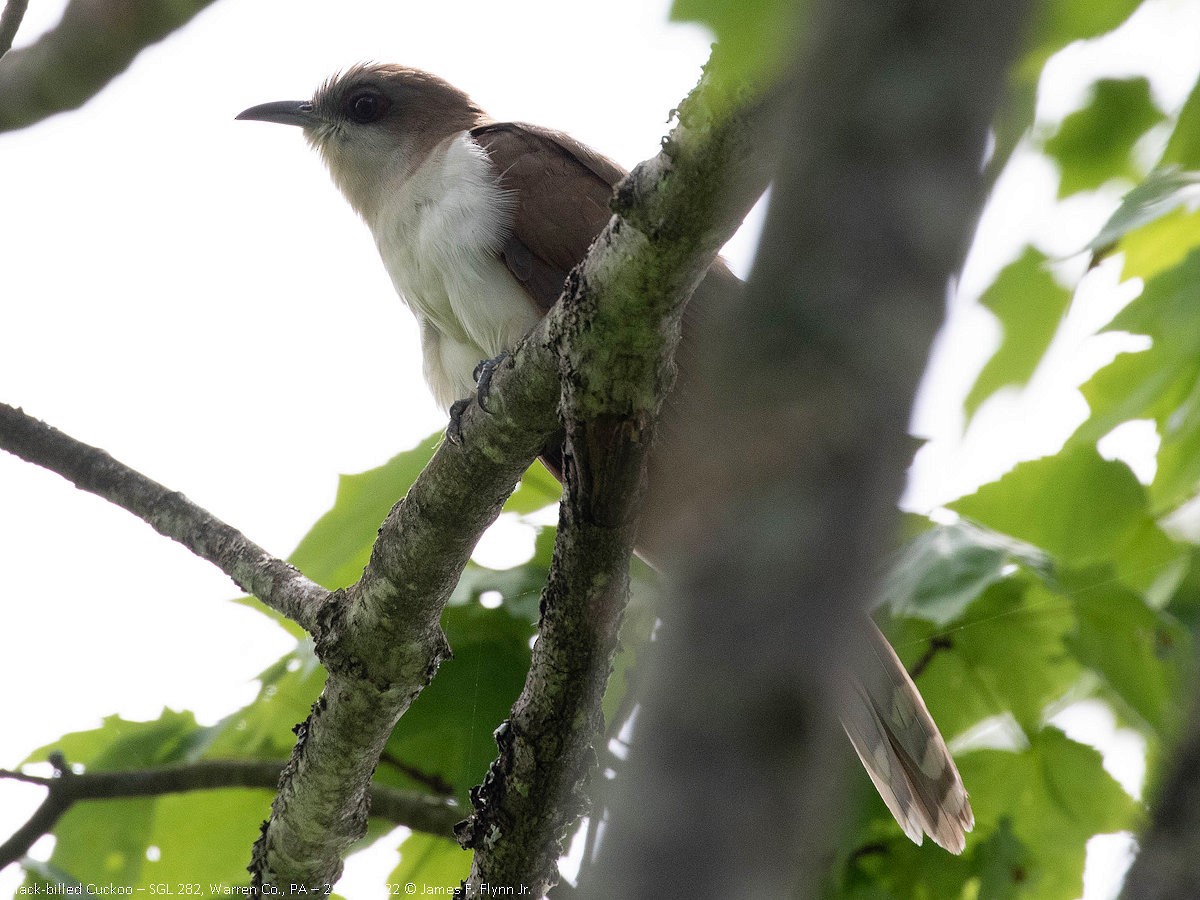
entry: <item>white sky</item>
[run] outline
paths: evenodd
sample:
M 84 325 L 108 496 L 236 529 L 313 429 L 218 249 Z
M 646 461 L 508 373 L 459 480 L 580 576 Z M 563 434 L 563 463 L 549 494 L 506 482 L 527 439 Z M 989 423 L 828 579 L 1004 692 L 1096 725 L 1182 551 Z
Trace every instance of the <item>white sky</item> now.
M 394 294 L 369 238 L 295 129 L 232 120 L 237 111 L 263 101 L 304 98 L 332 71 L 362 60 L 396 61 L 431 69 L 467 90 L 494 115 L 561 127 L 628 166 L 656 152 L 670 110 L 695 83 L 710 41 L 703 29 L 666 24 L 666 0 L 609 0 L 605 3 L 399 3 L 242 0 L 215 4 L 180 33 L 144 53 L 125 74 L 82 110 L 0 138 L 0 243 L 2 262 L 0 396 L 184 493 L 276 554 L 285 555 L 334 498 L 337 474 L 373 467 L 444 424 L 422 384 L 414 327 Z M 210 722 L 254 696 L 254 675 L 288 648 L 290 641 L 254 612 L 226 602 L 238 592 L 225 577 L 125 513 L 30 465 L 0 453 L 0 563 L 5 571 L 0 681 L 10 686 L 0 737 L 0 767 L 14 767 L 32 749 L 66 732 L 93 727 L 108 713 L 151 719 L 165 706 L 191 709 Z M 1045 442 L 1047 423 L 1062 423 L 1069 393 L 1053 391 L 1049 413 L 1013 403 L 988 412 L 1011 443 L 1002 458 L 959 446 L 955 410 L 984 356 L 989 324 L 957 300 L 916 423 L 936 439 L 907 502 L 920 508 L 941 502 Z M 1062 256 L 1085 243 L 1107 206 L 1065 212 L 1053 203 L 1054 173 L 1034 160 L 1022 161 L 974 264 L 983 274 L 995 270 L 1033 232 L 1065 241 L 1049 250 Z M 1195 73 L 1200 26 L 1196 0 L 1165 0 L 1147 21 L 1154 52 L 1104 52 L 1107 67 L 1149 69 L 1164 104 L 1177 106 Z M 1096 63 L 1072 62 L 1040 116 L 1054 120 L 1079 105 Z M 31 811 L 40 793 L 0 782 L 0 833 L 8 834 Z M 33 2 L 18 45 L 55 20 L 64 3 Z M 745 272 L 752 238 L 730 253 Z M 19 882 L 13 869 L 0 874 L 0 897 Z

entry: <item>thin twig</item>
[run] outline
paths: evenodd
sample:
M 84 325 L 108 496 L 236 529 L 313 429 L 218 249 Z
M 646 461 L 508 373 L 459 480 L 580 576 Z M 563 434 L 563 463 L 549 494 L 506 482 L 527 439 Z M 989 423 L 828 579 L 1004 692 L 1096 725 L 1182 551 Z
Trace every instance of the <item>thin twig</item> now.
M 919 677 L 933 660 L 938 652 L 953 649 L 953 640 L 947 636 L 937 635 L 929 640 L 928 646 L 921 657 L 912 666 L 909 671 L 910 677 L 915 680 Z
M 443 796 L 453 796 L 456 792 L 454 786 L 439 774 L 426 772 L 418 767 L 401 759 L 390 752 L 386 751 L 380 756 L 380 762 L 391 766 L 409 778 L 436 794 Z
M 51 777 L 34 776 L 9 770 L 0 770 L 0 778 L 34 784 L 47 789 L 49 794 L 28 821 L 0 846 L 0 869 L 24 856 L 38 839 L 51 831 L 59 819 L 77 802 L 105 800 L 234 788 L 258 788 L 275 791 L 284 764 L 270 760 L 206 760 L 188 764 L 119 771 L 74 773 L 63 764 L 54 763 L 58 774 Z M 454 804 L 418 791 L 404 791 L 373 784 L 370 789 L 372 816 L 428 833 L 448 837 L 462 813 Z
M 0 781 L 5 779 L 22 782 L 44 787 L 49 787 L 53 782 L 53 778 L 42 776 L 35 776 L 17 771 L 4 769 L 0 769 Z
M 81 489 L 97 495 L 143 519 L 163 535 L 172 538 L 228 575 L 238 586 L 313 634 L 318 627 L 318 616 L 331 595 L 281 559 L 272 556 L 241 533 L 184 497 L 114 459 L 107 452 L 79 441 L 9 405 L 0 403 L 0 447 L 27 461 L 58 473 Z

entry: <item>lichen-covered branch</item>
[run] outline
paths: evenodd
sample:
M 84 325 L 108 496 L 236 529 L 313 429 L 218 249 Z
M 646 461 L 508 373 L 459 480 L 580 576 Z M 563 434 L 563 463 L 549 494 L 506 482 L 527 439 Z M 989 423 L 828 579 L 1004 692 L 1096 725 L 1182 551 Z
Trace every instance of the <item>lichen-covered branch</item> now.
M 300 884 L 316 889 L 337 882 L 344 854 L 366 829 L 367 791 L 372 771 L 396 722 L 430 680 L 449 650 L 439 624 L 443 609 L 474 546 L 557 425 L 558 375 L 539 331 L 513 351 L 512 363 L 494 376 L 487 414 L 474 404 L 462 414 L 462 443 L 445 442 L 382 526 L 368 566 L 360 582 L 336 594 L 323 617 L 316 648 L 329 674 L 323 693 L 303 726 L 251 863 L 255 884 Z
M 555 881 L 564 836 L 587 808 L 586 783 L 596 765 L 593 744 L 603 732 L 601 705 L 628 593 L 628 571 L 649 451 L 659 409 L 673 381 L 672 357 L 679 338 L 681 313 L 688 298 L 766 184 L 759 119 L 764 109 L 708 75 L 680 107 L 680 122 L 658 157 L 638 167 L 618 190 L 617 213 L 576 273 L 549 326 L 563 375 L 562 413 L 566 430 L 565 490 L 551 574 L 541 599 L 542 615 L 529 676 L 510 717 L 497 733 L 500 755 L 473 796 L 475 813 L 459 830 L 460 842 L 476 851 L 464 896 L 478 896 L 482 886 L 540 898 Z M 709 277 L 734 289 L 737 282 L 720 266 Z

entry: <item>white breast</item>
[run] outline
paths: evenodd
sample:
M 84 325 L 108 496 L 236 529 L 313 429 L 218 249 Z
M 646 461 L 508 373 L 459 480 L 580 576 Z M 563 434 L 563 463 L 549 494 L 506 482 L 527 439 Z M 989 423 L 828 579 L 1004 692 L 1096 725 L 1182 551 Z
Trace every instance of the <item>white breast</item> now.
M 465 132 L 436 148 L 414 173 L 389 188 L 371 225 L 379 250 L 396 290 L 421 324 L 425 376 L 438 403 L 445 407 L 473 390 L 472 373 L 477 363 L 510 347 L 536 323 L 538 316 L 530 300 L 497 255 L 511 228 L 512 198 L 500 189 L 485 152 Z

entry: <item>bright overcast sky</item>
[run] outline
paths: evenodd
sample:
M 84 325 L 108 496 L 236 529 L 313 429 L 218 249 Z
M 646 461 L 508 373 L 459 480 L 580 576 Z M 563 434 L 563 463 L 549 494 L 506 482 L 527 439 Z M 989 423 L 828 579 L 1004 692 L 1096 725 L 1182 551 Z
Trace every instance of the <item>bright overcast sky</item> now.
M 362 60 L 394 61 L 431 69 L 470 92 L 493 116 L 528 120 L 566 130 L 629 167 L 656 152 L 671 109 L 695 83 L 711 39 L 701 28 L 666 24 L 666 0 L 405 3 L 225 0 L 137 59 L 132 68 L 83 109 L 0 137 L 2 279 L 0 400 L 17 405 L 191 497 L 274 553 L 285 555 L 333 499 L 337 474 L 375 466 L 445 423 L 421 382 L 414 326 L 390 287 L 365 227 L 354 218 L 296 129 L 232 120 L 241 109 L 264 101 L 305 98 L 331 72 Z M 164 705 L 193 709 L 209 722 L 253 697 L 256 674 L 291 643 L 255 612 L 225 601 L 239 593 L 225 577 L 125 513 L 30 465 L 0 453 L 0 558 L 6 574 L 0 681 L 9 686 L 0 733 L 0 767 L 14 767 L 34 747 L 114 713 L 153 719 Z M 1157 92 L 1168 106 L 1180 103 L 1196 62 L 1170 47 L 1200 47 L 1197 3 L 1177 1 L 1151 23 L 1156 42 L 1148 53 L 1127 52 L 1110 70 L 1151 70 Z M 1031 220 L 1019 198 L 1049 206 L 1054 180 L 1033 164 L 1013 187 L 1016 209 L 995 225 L 996 249 L 979 265 L 995 267 L 1029 235 L 1011 224 Z M 0 833 L 7 834 L 27 814 L 38 794 L 0 783 Z M 18 45 L 52 23 L 64 3 L 33 0 Z M 1089 75 L 1066 73 L 1052 118 L 1078 106 Z M 948 387 L 924 405 L 923 428 L 933 433 L 954 417 L 935 412 L 955 402 Z M 982 363 L 976 340 L 973 358 L 944 354 L 941 375 Z M 748 242 L 732 255 L 741 272 L 748 266 Z M 12 871 L 0 876 L 0 896 L 17 884 Z M 948 468 L 949 450 L 927 468 Z M 927 501 L 946 488 L 924 487 Z

